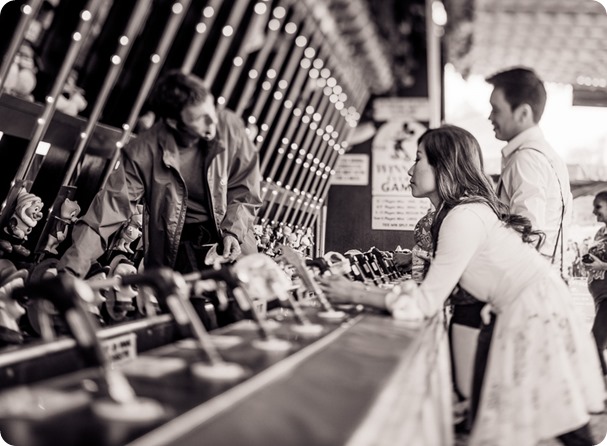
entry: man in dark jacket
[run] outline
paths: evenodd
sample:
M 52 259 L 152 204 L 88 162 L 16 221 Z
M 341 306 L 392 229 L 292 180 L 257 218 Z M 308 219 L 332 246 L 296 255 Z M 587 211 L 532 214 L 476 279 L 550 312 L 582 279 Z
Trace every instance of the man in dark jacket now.
M 167 266 L 184 273 L 200 268 L 204 262 L 204 246 L 218 242 L 220 253 L 231 261 L 240 255 L 258 252 L 252 232 L 253 221 L 261 203 L 259 187 L 261 179 L 257 152 L 248 137 L 241 119 L 228 110 L 216 110 L 213 98 L 201 79 L 178 72 L 171 72 L 160 81 L 153 96 L 152 104 L 158 120 L 152 128 L 141 133 L 137 138 L 122 149 L 120 158 L 105 187 L 97 193 L 85 216 L 76 223 L 73 233 L 73 243 L 61 259 L 58 267 L 80 277 L 84 276 L 94 261 L 107 250 L 110 237 L 134 214 L 137 204 L 144 204 L 144 267 L 149 268 Z

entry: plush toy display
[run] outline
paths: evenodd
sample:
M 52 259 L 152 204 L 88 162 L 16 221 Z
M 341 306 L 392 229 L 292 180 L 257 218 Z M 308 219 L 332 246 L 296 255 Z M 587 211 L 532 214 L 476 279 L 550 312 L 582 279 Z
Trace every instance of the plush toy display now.
M 312 256 L 312 251 L 314 236 L 311 228 L 306 228 L 305 232 L 302 232 L 300 239 L 300 250 L 307 256 Z
M 130 246 L 133 242 L 139 238 L 142 234 L 143 219 L 142 210 L 138 208 L 138 213 L 132 215 L 125 227 L 120 232 L 115 247 L 116 250 L 131 254 L 135 253 Z
M 106 324 L 101 314 L 101 308 L 107 298 L 103 295 L 101 290 L 94 290 L 94 300 L 90 302 L 87 302 L 87 306 L 88 310 L 101 326 Z M 107 279 L 107 275 L 111 269 L 107 266 L 103 266 L 97 262 L 95 262 L 83 279 L 87 282 L 90 283 Z
M 49 233 L 47 242 L 44 249 L 46 252 L 57 255 L 58 253 L 57 248 L 66 238 L 69 230 L 72 224 L 77 221 L 80 211 L 80 207 L 77 202 L 66 198 L 61 205 L 60 216 L 54 216 L 53 218 L 52 227 Z
M 28 257 L 31 252 L 22 245 L 27 239 L 32 230 L 43 217 L 42 208 L 43 210 L 43 203 L 39 197 L 26 191 L 25 189 L 21 189 L 18 194 L 14 212 L 10 218 L 7 225 L 3 229 L 5 239 L 0 241 L 0 249 L 7 253 L 13 252 L 24 257 Z
M 137 289 L 130 285 L 128 286 L 121 286 L 107 291 L 106 300 L 103 304 L 102 309 L 102 315 L 107 322 L 119 322 L 127 319 L 127 314 L 135 309 L 134 301 L 137 294 Z M 138 273 L 136 267 L 124 255 L 119 255 L 114 258 L 110 264 L 108 277 L 118 276 L 122 277 Z
M 33 97 L 32 92 L 35 88 L 37 83 L 36 79 L 37 69 L 35 61 L 34 49 L 26 42 L 21 45 L 18 51 L 9 70 L 5 83 L 5 88 L 8 93 L 25 98 L 29 100 L 33 101 Z
M 253 231 L 256 242 L 256 246 L 257 246 L 259 252 L 262 252 L 262 244 L 261 240 L 264 233 L 264 229 L 262 225 L 257 224 L 253 226 Z
M 76 85 L 77 77 L 78 76 L 76 71 L 72 70 L 65 83 L 62 94 L 57 99 L 57 109 L 68 115 L 76 116 L 87 107 L 87 102 L 84 96 L 84 91 Z

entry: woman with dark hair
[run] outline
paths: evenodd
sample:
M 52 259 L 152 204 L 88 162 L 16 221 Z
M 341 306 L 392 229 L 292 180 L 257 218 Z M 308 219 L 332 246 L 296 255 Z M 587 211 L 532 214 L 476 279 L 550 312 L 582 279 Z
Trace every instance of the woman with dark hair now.
M 412 196 L 429 198 L 437 210 L 432 229 L 434 253 L 427 275 L 419 287 L 409 282 L 394 290 L 364 289 L 336 278 L 325 280 L 324 289 L 333 300 L 366 304 L 390 310 L 395 318 L 409 319 L 434 316 L 441 311 L 445 301 L 458 283 L 478 299 L 491 304 L 493 311 L 498 314 L 476 421 L 470 439 L 470 445 L 535 445 L 539 440 L 557 437 L 565 444 L 593 444 L 588 424 L 590 412 L 603 411 L 604 385 L 601 375 L 596 346 L 578 318 L 568 288 L 559 275 L 533 246 L 543 241 L 542 234 L 532 230 L 527 219 L 505 213 L 488 179 L 482 171 L 482 156 L 477 140 L 466 130 L 451 125 L 427 131 L 419 140 L 416 160 L 410 172 Z

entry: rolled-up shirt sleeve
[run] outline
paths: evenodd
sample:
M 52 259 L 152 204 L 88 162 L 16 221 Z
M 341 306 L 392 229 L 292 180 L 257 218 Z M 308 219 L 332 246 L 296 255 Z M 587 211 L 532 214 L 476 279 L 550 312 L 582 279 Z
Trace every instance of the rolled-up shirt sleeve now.
M 545 185 L 548 184 L 547 173 L 552 173 L 544 156 L 534 150 L 519 150 L 513 158 L 507 169 L 503 174 L 503 183 L 506 190 L 507 200 L 506 204 L 509 208 L 511 214 L 521 215 L 529 219 L 533 228 L 546 228 L 546 210 L 548 197 Z

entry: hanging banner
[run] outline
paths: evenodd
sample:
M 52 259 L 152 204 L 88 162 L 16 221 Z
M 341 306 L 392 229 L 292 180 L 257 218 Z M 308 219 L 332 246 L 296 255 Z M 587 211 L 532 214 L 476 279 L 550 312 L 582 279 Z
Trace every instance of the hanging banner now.
M 335 169 L 336 173 L 332 180 L 332 185 L 347 185 L 366 186 L 369 182 L 369 154 L 345 154 L 338 157 Z
M 372 230 L 413 230 L 418 220 L 425 215 L 431 207 L 430 200 L 414 198 L 411 194 L 409 170 L 415 162 L 418 138 L 427 130 L 423 124 L 415 121 L 400 120 L 388 122 L 382 125 L 374 138 L 372 150 Z

